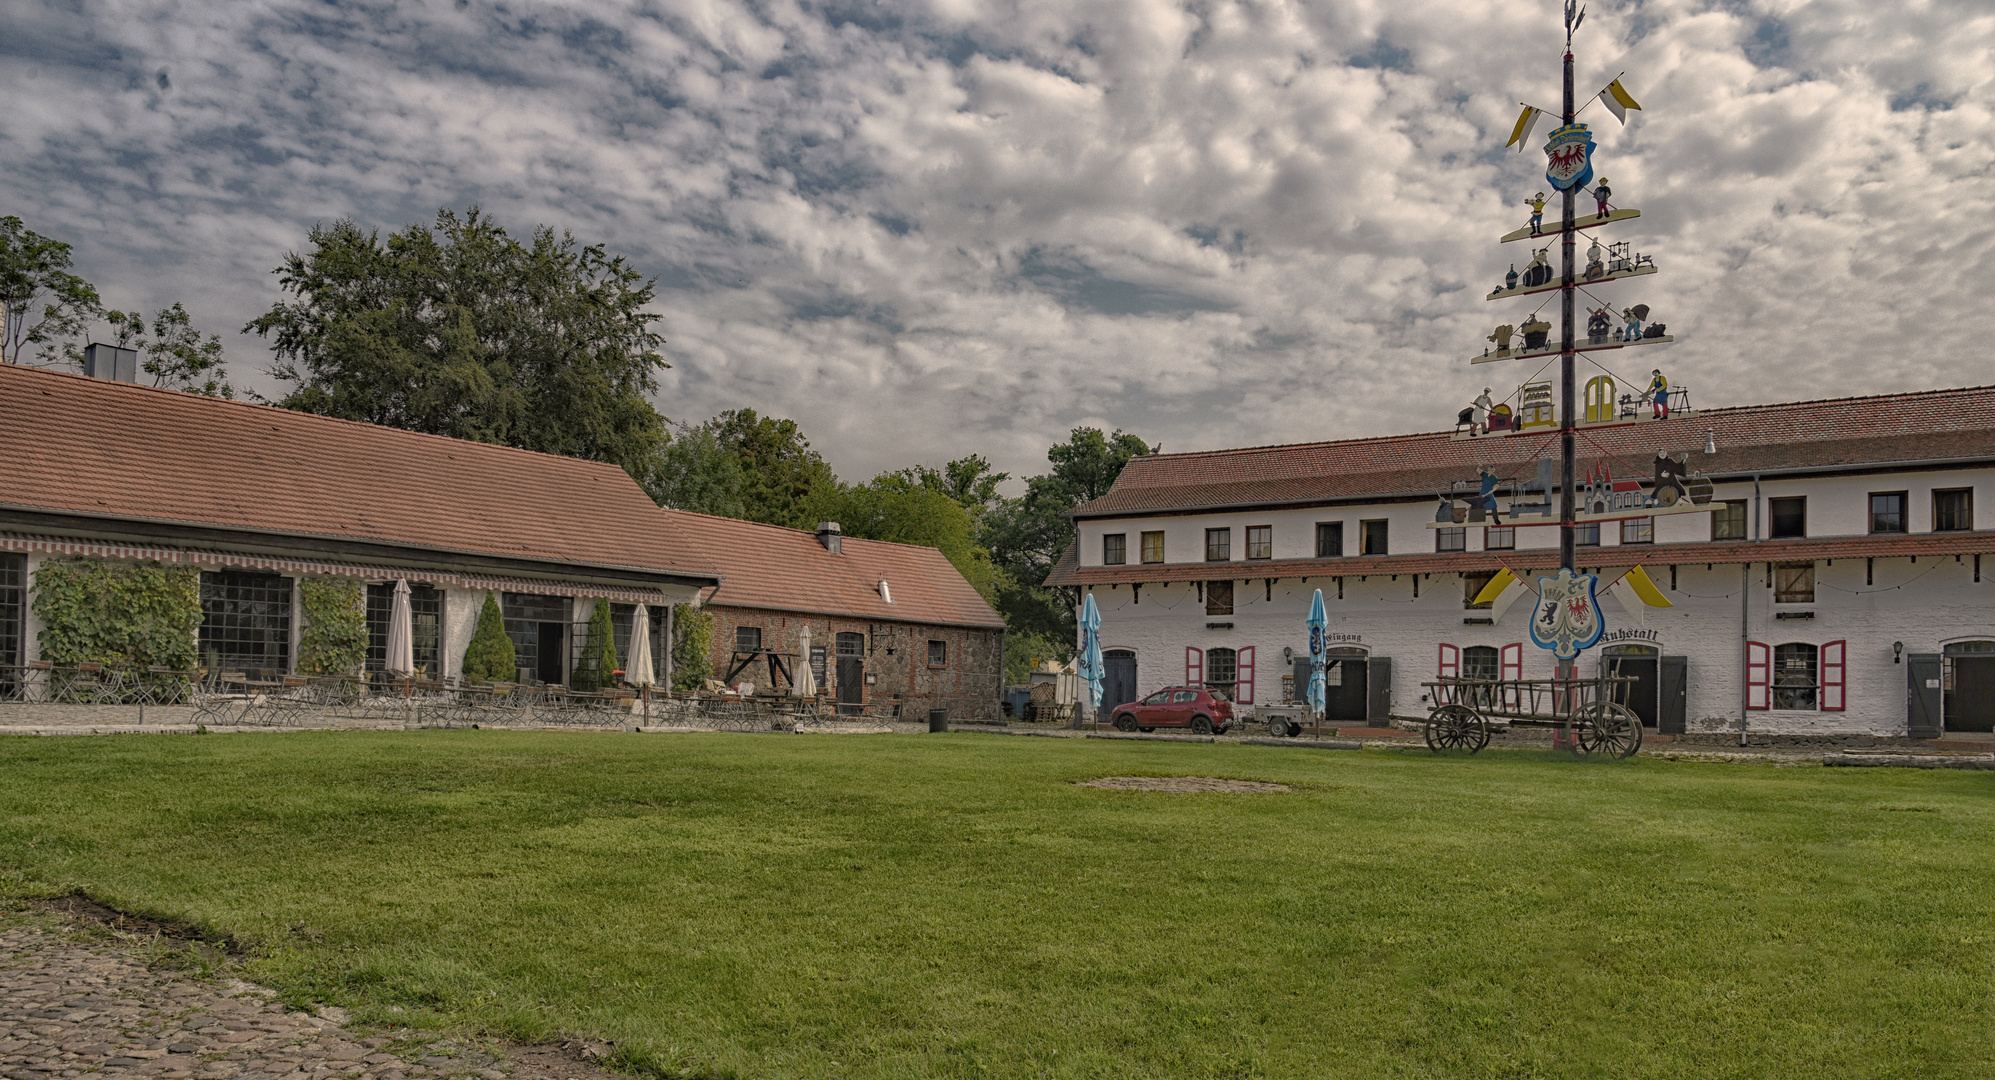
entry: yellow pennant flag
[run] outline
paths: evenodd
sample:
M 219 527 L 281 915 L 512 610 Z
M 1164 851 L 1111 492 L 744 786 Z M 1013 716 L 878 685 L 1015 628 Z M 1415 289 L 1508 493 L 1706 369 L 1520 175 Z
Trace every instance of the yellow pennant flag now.
M 1625 125 L 1627 110 L 1640 110 L 1641 107 L 1622 85 L 1618 78 L 1609 83 L 1599 96 L 1603 104 Z
M 1519 582 L 1516 577 L 1508 568 L 1499 570 L 1475 597 L 1472 603 L 1479 605 L 1492 603 L 1510 586 Z
M 1527 105 L 1523 109 L 1518 118 L 1506 147 L 1518 145 L 1522 151 L 1523 144 L 1527 144 L 1531 132 L 1541 111 Z
M 1636 566 L 1627 573 L 1626 579 L 1642 602 L 1651 608 L 1669 608 L 1674 606 L 1648 576 L 1642 566 Z

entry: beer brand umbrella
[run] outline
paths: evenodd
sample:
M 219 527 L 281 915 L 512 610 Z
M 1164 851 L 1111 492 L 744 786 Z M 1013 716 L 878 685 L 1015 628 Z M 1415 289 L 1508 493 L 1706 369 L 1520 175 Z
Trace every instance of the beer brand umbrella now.
M 1325 672 L 1326 662 L 1326 650 L 1325 635 L 1327 619 L 1322 593 L 1319 588 L 1314 594 L 1308 618 L 1309 638 L 1310 674 L 1306 700 L 1312 709 L 1321 712 L 1325 707 L 1327 692 Z
M 1082 631 L 1082 649 L 1077 661 L 1077 672 L 1086 685 L 1089 709 L 1098 710 L 1103 698 L 1103 660 L 1098 638 L 1100 625 L 1100 616 L 1093 596 L 1090 592 L 1085 598 L 1080 622 Z

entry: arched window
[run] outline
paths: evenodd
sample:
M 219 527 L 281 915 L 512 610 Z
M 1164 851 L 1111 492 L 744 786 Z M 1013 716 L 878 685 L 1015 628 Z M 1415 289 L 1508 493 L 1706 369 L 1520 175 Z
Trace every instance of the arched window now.
M 1787 643 L 1773 646 L 1773 708 L 1779 710 L 1815 710 L 1818 706 L 1818 646 L 1807 643 Z

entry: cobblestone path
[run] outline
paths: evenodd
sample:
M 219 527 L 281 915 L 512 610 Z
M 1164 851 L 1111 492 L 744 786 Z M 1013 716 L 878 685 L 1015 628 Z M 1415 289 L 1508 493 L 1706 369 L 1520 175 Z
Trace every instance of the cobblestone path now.
M 56 1080 L 89 1074 L 107 1080 L 440 1080 L 609 1080 L 611 1076 L 553 1047 L 499 1048 L 401 1030 L 363 1037 L 326 1018 L 285 1008 L 267 988 L 231 979 L 210 982 L 146 966 L 130 946 L 116 940 L 80 940 L 20 916 L 0 912 L 0 1075 L 10 1080 Z

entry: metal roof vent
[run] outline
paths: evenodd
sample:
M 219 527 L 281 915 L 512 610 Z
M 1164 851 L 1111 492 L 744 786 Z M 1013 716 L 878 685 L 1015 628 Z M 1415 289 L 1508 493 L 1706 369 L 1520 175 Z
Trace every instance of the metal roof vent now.
M 891 596 L 890 588 L 887 579 L 883 576 L 879 581 L 877 586 L 879 594 L 886 603 L 892 604 L 893 600 Z
M 1704 453 L 1711 456 L 1717 452 L 1715 441 L 1714 429 L 1707 429 L 1704 447 Z
M 828 551 L 835 554 L 842 553 L 842 536 L 839 523 L 834 521 L 820 521 L 816 528 L 816 537 L 819 543 Z
M 106 344 L 92 343 L 85 348 L 83 362 L 83 372 L 86 376 L 124 382 L 136 382 L 138 353 L 134 350 Z

